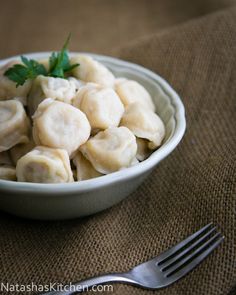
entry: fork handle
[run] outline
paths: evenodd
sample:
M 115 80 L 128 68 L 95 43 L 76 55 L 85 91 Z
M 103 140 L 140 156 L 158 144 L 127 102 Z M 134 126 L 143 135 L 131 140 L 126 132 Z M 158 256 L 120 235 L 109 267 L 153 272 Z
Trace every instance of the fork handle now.
M 72 291 L 67 290 L 63 291 L 53 291 L 41 294 L 42 295 L 70 295 L 80 293 L 92 287 L 92 286 L 99 285 L 110 282 L 121 282 L 126 283 L 135 284 L 135 280 L 134 282 L 129 274 L 130 273 L 110 273 L 112 274 L 107 274 L 96 277 L 95 277 L 80 281 L 71 285 L 72 287 Z M 78 288 L 78 291 L 74 291 L 77 290 Z

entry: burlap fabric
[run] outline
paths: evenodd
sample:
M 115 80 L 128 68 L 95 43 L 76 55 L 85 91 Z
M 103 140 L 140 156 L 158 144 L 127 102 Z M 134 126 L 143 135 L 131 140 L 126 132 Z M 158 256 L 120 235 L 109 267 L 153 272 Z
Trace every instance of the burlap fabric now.
M 193 272 L 177 283 L 165 289 L 155 292 L 124 285 L 115 285 L 113 294 L 139 294 L 202 295 L 235 294 L 236 274 L 236 197 L 235 193 L 236 175 L 235 162 L 236 130 L 236 56 L 236 8 L 230 8 L 176 26 L 136 41 L 116 52 L 122 58 L 142 65 L 158 73 L 170 82 L 182 98 L 186 108 L 187 124 L 187 132 L 182 142 L 174 152 L 160 164 L 142 186 L 128 198 L 116 206 L 99 214 L 78 220 L 59 222 L 42 222 L 19 219 L 1 212 L 0 223 L 0 280 L 4 282 L 26 284 L 33 282 L 37 284 L 47 284 L 51 282 L 67 283 L 106 272 L 125 271 L 139 263 L 156 255 L 182 239 L 210 221 L 215 223 L 226 237 L 224 243 Z

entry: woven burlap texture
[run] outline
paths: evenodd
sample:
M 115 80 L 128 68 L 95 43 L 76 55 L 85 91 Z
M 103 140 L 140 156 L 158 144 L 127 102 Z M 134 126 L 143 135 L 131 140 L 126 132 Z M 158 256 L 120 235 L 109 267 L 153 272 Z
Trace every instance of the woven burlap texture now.
M 213 254 L 188 276 L 168 288 L 158 291 L 148 291 L 125 285 L 115 285 L 113 294 L 134 294 L 209 295 L 228 294 L 236 282 L 236 202 L 235 189 L 236 171 L 235 167 L 236 125 L 236 60 L 235 56 L 236 42 L 236 9 L 231 9 L 209 15 L 140 40 L 122 49 L 119 53 L 120 58 L 140 64 L 156 72 L 168 80 L 180 95 L 186 108 L 187 130 L 183 140 L 176 150 L 158 166 L 140 188 L 124 201 L 110 209 L 96 215 L 79 220 L 56 222 L 42 222 L 25 220 L 2 214 L 0 218 L 1 282 L 28 284 L 32 281 L 36 284 L 46 284 L 52 282 L 66 283 L 102 273 L 127 270 L 139 263 L 153 257 L 209 222 L 214 221 L 225 236 L 225 241 Z

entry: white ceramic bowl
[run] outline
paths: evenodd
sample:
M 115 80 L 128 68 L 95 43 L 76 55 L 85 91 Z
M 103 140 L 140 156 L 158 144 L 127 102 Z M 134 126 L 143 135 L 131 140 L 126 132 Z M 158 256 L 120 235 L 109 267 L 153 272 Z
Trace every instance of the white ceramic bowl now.
M 108 175 L 93 179 L 74 183 L 56 184 L 44 184 L 28 183 L 0 180 L 0 209 L 19 216 L 36 219 L 69 219 L 93 214 L 112 206 L 123 199 L 136 189 L 157 165 L 162 160 L 173 151 L 180 141 L 184 134 L 186 126 L 184 107 L 179 97 L 176 93 L 165 80 L 153 72 L 138 65 L 110 57 L 92 54 L 88 54 L 105 65 L 118 77 L 126 77 L 140 82 L 151 94 L 157 108 L 157 112 L 164 122 L 166 129 L 166 135 L 162 146 L 152 154 L 149 158 L 135 166 Z M 28 54 L 24 55 L 33 59 L 48 57 L 50 52 Z M 0 61 L 0 66 L 12 59 L 19 58 L 19 56 Z

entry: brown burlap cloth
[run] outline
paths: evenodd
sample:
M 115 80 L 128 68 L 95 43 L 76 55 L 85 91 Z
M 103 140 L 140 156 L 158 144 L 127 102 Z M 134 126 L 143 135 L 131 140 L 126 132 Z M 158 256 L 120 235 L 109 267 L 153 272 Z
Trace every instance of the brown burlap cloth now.
M 58 222 L 42 222 L 19 219 L 6 214 L 0 214 L 0 282 L 27 284 L 33 282 L 37 284 L 47 284 L 51 282 L 66 283 L 102 273 L 127 270 L 139 263 L 153 257 L 212 220 L 225 235 L 225 242 L 194 271 L 183 279 L 168 288 L 154 292 L 120 284 L 115 285 L 113 294 L 195 294 L 200 295 L 235 294 L 233 288 L 236 283 L 236 198 L 235 194 L 236 174 L 235 163 L 236 127 L 236 9 L 231 8 L 186 23 L 142 39 L 120 50 L 119 57 L 140 64 L 156 72 L 168 80 L 182 98 L 186 108 L 187 124 L 187 131 L 183 140 L 176 150 L 160 164 L 140 188 L 124 201 L 110 209 L 96 215 L 78 220 Z

